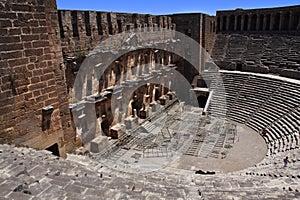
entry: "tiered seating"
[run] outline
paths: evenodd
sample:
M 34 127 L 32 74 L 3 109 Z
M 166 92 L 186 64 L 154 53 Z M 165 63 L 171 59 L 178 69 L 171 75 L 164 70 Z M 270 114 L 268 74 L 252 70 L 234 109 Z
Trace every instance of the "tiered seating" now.
M 261 59 L 262 55 L 263 54 L 265 50 L 264 48 L 264 44 L 263 40 L 266 38 L 254 38 L 250 37 L 248 41 L 249 41 L 247 45 L 247 46 L 243 47 L 245 48 L 245 50 L 243 53 L 242 51 L 244 60 L 254 61 L 255 63 L 259 63 L 259 59 Z
M 215 61 L 219 61 L 232 62 L 240 61 L 245 64 L 254 66 L 263 65 L 270 67 L 270 73 L 276 73 L 283 69 L 287 69 L 300 70 L 300 36 L 296 35 L 288 35 L 282 34 L 278 35 L 266 34 L 230 34 L 232 35 L 224 34 L 217 34 L 217 35 L 212 52 L 212 57 Z
M 228 117 L 232 119 L 241 123 L 245 123 L 248 118 L 263 104 L 266 99 L 267 98 L 272 95 L 273 91 L 277 88 L 275 84 L 274 87 L 269 87 L 270 83 L 266 80 L 259 78 L 261 77 L 250 76 L 249 75 L 248 80 L 240 90 L 236 100 L 229 111 Z
M 227 50 L 226 54 L 226 58 L 232 60 L 242 60 L 242 56 L 243 54 L 247 49 L 248 38 L 242 35 L 231 35 L 231 36 L 228 40 L 228 45 L 226 50 Z
M 275 155 L 270 156 L 266 157 L 263 161 L 255 166 L 242 171 L 243 173 L 244 171 L 246 175 L 253 176 L 262 176 L 265 178 L 271 177 L 274 178 L 279 178 L 290 179 L 291 182 L 293 182 L 300 178 L 299 168 L 300 166 L 300 159 L 299 155 L 300 151 L 299 149 L 297 149 L 293 151 L 287 151 L 278 153 Z M 299 192 L 300 187 L 289 187 L 291 188 L 285 186 L 285 189 L 290 191 L 294 190 L 298 190 Z M 284 163 L 283 161 L 287 156 L 289 160 L 287 167 L 284 167 Z
M 283 79 L 279 79 L 278 77 L 267 75 L 258 75 L 251 73 L 221 71 L 222 75 L 226 98 L 227 117 L 239 123 L 244 124 L 261 134 L 264 129 L 268 133 L 264 136 L 267 143 L 269 143 L 273 148 L 276 143 L 280 142 L 285 145 L 289 145 L 289 148 L 295 144 L 296 140 L 293 135 L 296 130 L 299 130 L 300 124 L 300 82 L 295 80 Z M 220 103 L 219 99 L 223 98 L 222 93 L 214 92 L 210 103 L 213 105 L 209 107 L 209 113 L 213 114 L 223 112 L 216 104 Z M 210 89 L 216 91 L 221 90 L 218 85 Z M 216 84 L 212 84 L 213 87 Z M 288 140 L 285 142 L 282 140 Z
M 220 98 L 212 98 L 209 106 L 210 111 L 212 111 L 211 115 L 222 117 L 226 116 L 226 110 L 227 112 L 226 103 L 226 96 L 224 88 L 223 83 L 220 76 L 218 76 L 217 81 L 213 81 L 211 84 L 210 88 L 213 92 L 214 93 L 213 96 L 217 96 Z
M 283 83 L 277 90 L 275 95 L 271 96 L 269 100 L 265 102 L 265 103 L 248 121 L 247 125 L 252 128 L 256 131 L 261 131 L 263 128 L 271 126 L 273 123 L 289 114 L 295 107 L 299 106 L 299 90 L 294 90 L 300 87 L 290 83 Z M 293 130 L 294 132 L 295 127 L 290 130 L 286 129 L 286 130 L 280 133 L 274 129 L 270 129 L 270 137 L 272 137 L 268 139 L 275 140 L 282 137 L 282 135 L 286 135 L 282 133 L 290 134 Z
M 54 156 L 46 151 L 36 151 L 31 149 L 21 148 L 14 148 L 7 145 L 0 145 L 1 162 L 0 175 L 0 187 L 1 199 L 111 199 L 299 199 L 300 195 L 299 190 L 299 157 L 289 153 L 290 162 L 287 168 L 282 167 L 282 159 L 285 155 L 274 158 L 267 157 L 262 164 L 256 166 L 242 171 L 225 174 L 219 173 L 212 175 L 201 175 L 189 170 L 183 170 L 174 168 L 164 169 L 150 173 L 126 173 L 103 166 L 98 160 L 85 156 L 68 155 L 68 159 L 64 160 Z M 294 154 L 299 155 L 298 151 Z
M 209 110 L 211 114 L 212 115 L 216 117 L 218 116 L 221 117 L 225 117 L 228 110 L 227 108 L 231 107 L 232 105 L 235 101 L 239 91 L 248 79 L 245 76 L 237 74 L 234 76 L 221 74 L 214 77 L 210 74 L 210 80 L 212 80 L 212 82 L 210 86 L 210 90 L 213 91 L 213 97 L 209 105 Z M 204 72 L 205 75 L 208 72 Z
M 226 51 L 228 43 L 228 37 L 225 35 L 220 34 L 216 36 L 218 38 L 215 40 L 214 47 L 214 51 L 212 53 L 213 57 L 221 58 L 225 58 Z

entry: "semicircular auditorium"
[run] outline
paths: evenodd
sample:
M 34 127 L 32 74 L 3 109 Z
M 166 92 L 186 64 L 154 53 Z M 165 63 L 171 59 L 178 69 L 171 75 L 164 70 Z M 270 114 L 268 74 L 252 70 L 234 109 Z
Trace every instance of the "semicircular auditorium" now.
M 299 199 L 300 181 L 299 167 L 300 113 L 300 5 L 259 9 L 242 9 L 217 11 L 215 17 L 202 13 L 183 13 L 164 15 L 95 11 L 63 10 L 57 9 L 56 0 L 1 0 L 0 5 L 0 156 L 0 194 L 5 199 L 176 199 Z

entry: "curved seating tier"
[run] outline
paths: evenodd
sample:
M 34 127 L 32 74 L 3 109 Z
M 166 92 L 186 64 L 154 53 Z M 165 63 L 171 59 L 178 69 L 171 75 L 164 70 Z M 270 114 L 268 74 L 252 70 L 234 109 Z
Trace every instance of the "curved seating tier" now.
M 240 62 L 249 64 L 253 66 L 258 65 L 262 65 L 270 67 L 270 72 L 274 73 L 278 72 L 283 69 L 287 69 L 300 70 L 300 35 L 280 34 L 274 34 L 267 33 L 263 34 L 217 34 L 213 49 L 212 50 L 212 58 L 216 61 L 236 62 Z
M 222 80 L 218 79 L 211 80 L 213 82 L 210 86 L 210 90 L 214 91 L 209 106 L 209 112 L 212 115 L 218 115 L 221 117 L 227 117 L 232 120 L 245 125 L 257 132 L 261 134 L 264 129 L 268 132 L 267 133 L 264 138 L 268 144 L 284 138 L 289 141 L 298 142 L 299 138 L 294 135 L 296 131 L 300 131 L 300 81 L 275 76 L 241 72 L 233 72 L 222 70 L 220 70 Z M 226 103 L 222 102 L 222 105 L 219 99 L 226 99 Z M 223 85 L 226 93 L 222 93 L 222 87 Z M 226 108 L 226 112 L 222 111 Z

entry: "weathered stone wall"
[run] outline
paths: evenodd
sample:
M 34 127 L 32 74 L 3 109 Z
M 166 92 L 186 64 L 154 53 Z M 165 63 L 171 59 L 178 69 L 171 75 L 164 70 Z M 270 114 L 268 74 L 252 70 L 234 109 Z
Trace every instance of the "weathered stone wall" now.
M 88 75 L 76 74 L 79 68 L 83 58 L 69 58 L 67 61 L 67 78 L 69 95 L 71 103 L 77 103 L 72 105 L 73 117 L 77 121 L 76 133 L 83 138 L 84 143 L 88 142 L 101 132 L 105 135 L 115 138 L 115 132 L 110 131 L 114 126 L 121 123 L 124 124 L 124 120 L 132 115 L 132 111 L 126 109 L 130 100 L 135 100 L 132 109 L 136 109 L 136 115 L 140 117 L 145 117 L 149 111 L 150 104 L 154 102 L 153 91 L 157 86 L 156 94 L 158 98 L 166 95 L 169 91 L 167 87 L 182 83 L 174 83 L 170 82 L 165 78 L 168 74 L 168 70 L 164 71 L 161 67 L 161 65 L 167 66 L 171 68 L 174 67 L 185 76 L 192 81 L 195 75 L 191 69 L 187 68 L 188 64 L 184 59 L 170 52 L 152 48 L 145 48 L 123 54 L 120 52 L 121 56 L 107 67 L 99 81 L 96 75 L 94 78 Z M 98 52 L 98 56 L 93 56 L 92 60 L 88 61 L 89 65 L 94 66 L 101 65 L 101 58 L 114 56 L 111 52 Z M 92 116 L 94 113 L 87 113 L 91 110 L 86 108 L 90 106 L 94 106 L 97 114 L 97 122 L 91 123 L 91 119 L 87 120 L 86 116 Z M 76 91 L 73 90 L 74 82 L 76 77 L 83 81 L 83 84 L 78 84 Z M 111 102 L 122 102 L 120 106 L 116 109 L 112 108 Z M 134 85 L 141 82 L 146 83 L 141 88 L 137 89 Z M 102 129 L 97 131 L 95 124 L 99 124 Z M 145 104 L 145 111 L 142 113 L 143 104 Z M 160 76 L 160 82 L 154 81 Z M 150 83 L 162 83 L 156 86 Z M 115 98 L 118 97 L 118 99 L 112 99 L 112 92 Z M 87 82 L 91 82 L 91 85 L 85 84 Z M 189 96 L 188 90 L 186 96 Z M 132 96 L 132 99 L 127 98 Z M 87 101 L 82 101 L 84 99 Z
M 207 52 L 211 53 L 213 45 L 215 39 L 216 31 L 216 17 L 214 16 L 204 15 L 203 24 L 204 28 L 203 26 L 203 46 L 206 50 Z
M 251 31 L 255 32 L 268 31 L 278 32 L 279 31 L 300 31 L 300 6 L 291 6 L 289 7 L 284 7 L 261 9 L 256 9 L 246 10 L 240 9 L 225 11 L 217 11 L 217 32 L 240 32 L 244 31 L 247 32 Z
M 204 63 L 207 58 L 204 58 L 206 54 L 206 52 L 210 53 L 211 52 L 215 36 L 215 17 L 200 13 L 192 13 L 190 14 L 178 14 L 170 15 L 172 19 L 172 20 L 176 25 L 176 31 L 177 31 L 186 35 L 192 38 L 199 43 L 201 48 L 199 48 L 199 71 L 202 71 L 204 68 L 205 63 Z
M 196 14 L 177 14 L 171 15 L 172 20 L 176 25 L 176 31 L 180 32 L 192 38 L 200 44 L 202 44 L 202 31 L 201 22 L 203 18 L 203 14 L 199 13 L 194 13 Z
M 80 11 L 60 10 L 58 11 L 62 49 L 66 54 L 71 55 L 75 52 L 84 51 L 86 52 L 92 49 L 96 46 L 102 41 L 109 37 L 110 35 L 114 35 L 126 31 L 132 31 L 134 30 L 142 32 L 144 28 L 150 31 L 158 30 L 156 28 L 163 28 L 174 29 L 175 27 L 172 23 L 171 18 L 164 16 L 157 16 L 138 14 L 117 13 L 109 12 L 87 11 Z M 172 34 L 167 37 L 171 38 Z
M 0 60 L 1 86 L 0 94 L 1 98 L 0 103 L 0 142 L 28 146 L 39 149 L 44 149 L 56 143 L 59 145 L 60 153 L 63 157 L 66 144 L 71 143 L 73 136 L 73 132 L 70 125 L 70 116 L 68 108 L 68 101 L 66 93 L 64 70 L 60 41 L 56 4 L 55 0 L 40 1 L 38 0 L 22 1 L 18 0 L 4 0 L 0 2 L 0 42 L 1 56 Z M 70 147 L 68 151 L 73 150 Z

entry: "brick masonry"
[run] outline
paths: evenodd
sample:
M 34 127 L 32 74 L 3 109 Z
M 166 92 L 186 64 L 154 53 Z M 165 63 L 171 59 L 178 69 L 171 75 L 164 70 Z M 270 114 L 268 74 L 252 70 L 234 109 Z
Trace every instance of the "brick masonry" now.
M 66 146 L 70 152 L 74 146 L 71 144 L 73 132 L 70 123 L 70 116 L 68 106 L 68 100 L 66 91 L 64 69 L 59 31 L 57 12 L 55 0 L 40 1 L 40 0 L 21 1 L 17 0 L 9 0 L 0 2 L 0 22 L 1 26 L 0 31 L 0 46 L 1 50 L 0 67 L 1 78 L 0 105 L 0 143 L 12 143 L 23 146 L 30 146 L 39 149 L 44 149 L 56 143 L 59 145 L 60 153 L 63 156 Z M 48 106 L 53 106 L 54 108 L 51 118 L 50 128 L 42 132 L 42 109 Z
M 65 54 L 72 55 L 72 53 L 80 51 L 88 51 L 92 49 L 96 46 L 102 41 L 109 37 L 110 35 L 114 35 L 122 32 L 136 29 L 141 31 L 145 28 L 150 30 L 154 30 L 156 28 L 169 28 L 167 29 L 175 28 L 175 26 L 172 22 L 171 18 L 166 16 L 158 16 L 138 14 L 134 14 L 107 12 L 90 11 L 64 10 L 58 10 L 62 49 Z

